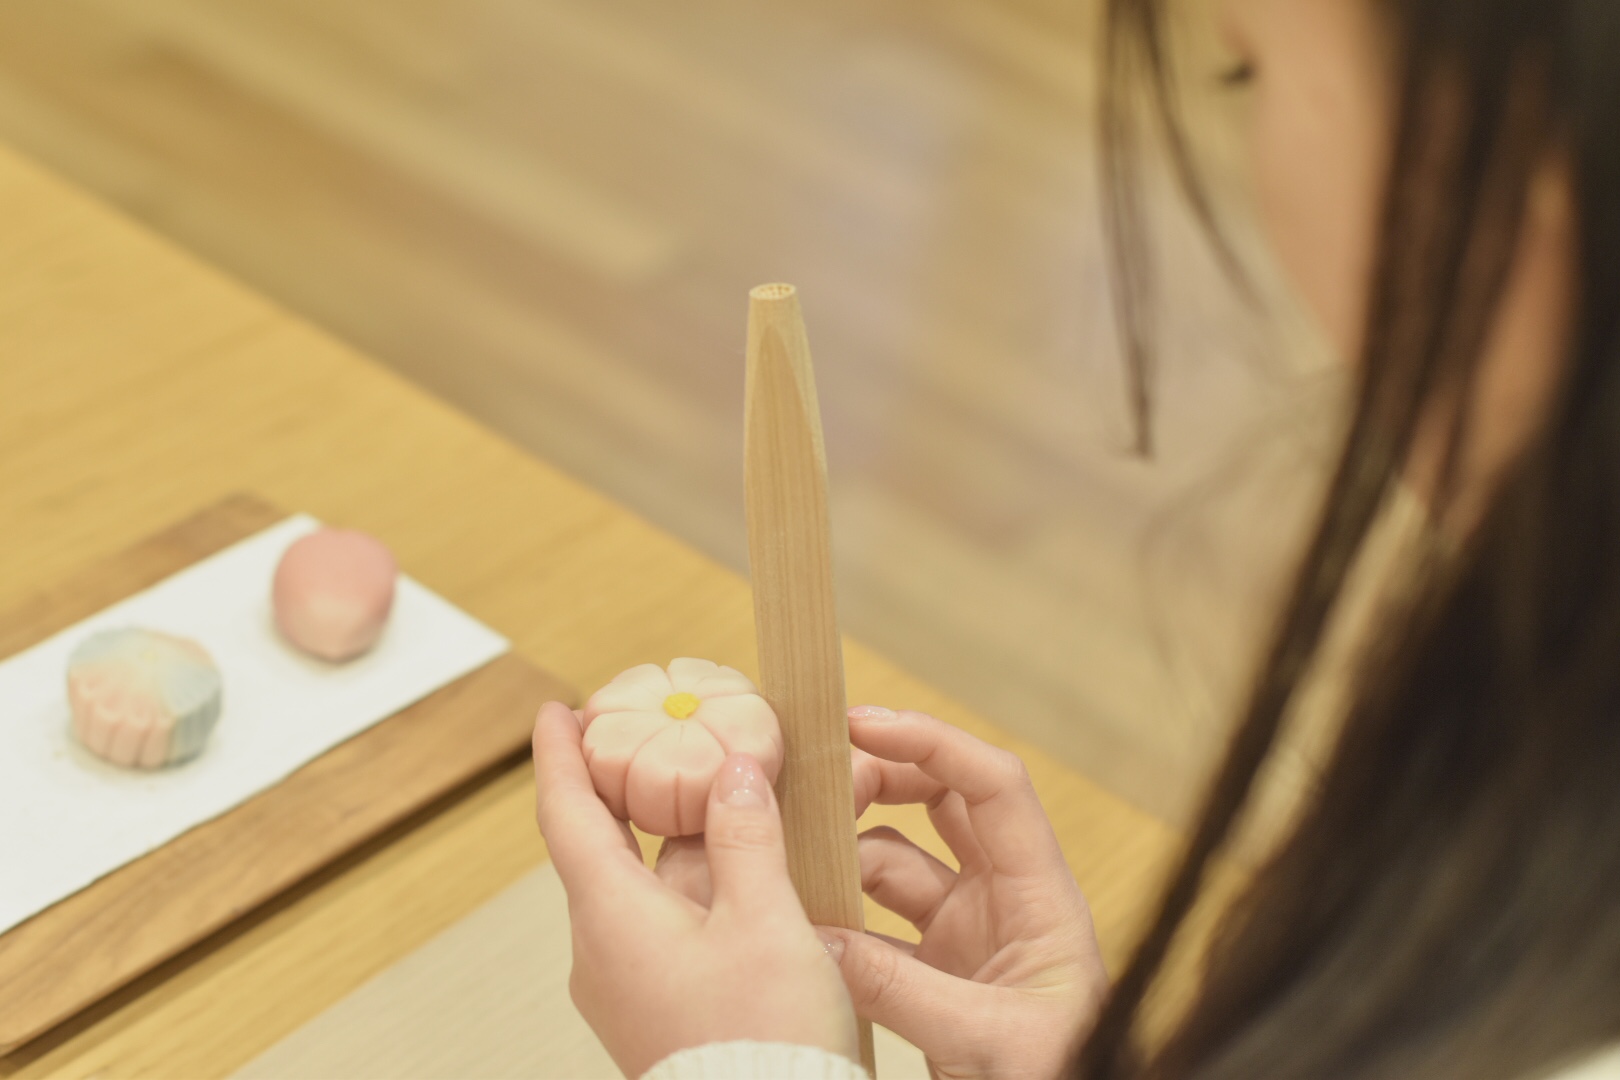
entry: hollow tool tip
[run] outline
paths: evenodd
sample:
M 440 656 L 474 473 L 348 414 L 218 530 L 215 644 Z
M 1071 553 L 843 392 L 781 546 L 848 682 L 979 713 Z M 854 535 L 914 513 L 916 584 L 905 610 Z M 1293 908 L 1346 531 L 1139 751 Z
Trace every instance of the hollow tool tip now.
M 750 298 L 754 300 L 767 301 L 785 300 L 796 295 L 796 289 L 793 285 L 784 283 L 770 283 L 757 286 L 750 290 Z

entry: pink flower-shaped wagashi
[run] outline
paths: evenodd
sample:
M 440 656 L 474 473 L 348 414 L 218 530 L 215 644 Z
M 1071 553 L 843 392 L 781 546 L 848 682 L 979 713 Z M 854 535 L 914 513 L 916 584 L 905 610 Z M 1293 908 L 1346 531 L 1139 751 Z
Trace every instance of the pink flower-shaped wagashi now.
M 665 670 L 651 663 L 627 670 L 592 696 L 585 708 L 583 750 L 596 790 L 616 815 L 653 835 L 678 836 L 702 832 L 709 790 L 727 753 L 746 753 L 756 758 L 773 782 L 782 763 L 783 743 L 777 717 L 749 679 L 738 671 L 702 659 L 676 659 Z

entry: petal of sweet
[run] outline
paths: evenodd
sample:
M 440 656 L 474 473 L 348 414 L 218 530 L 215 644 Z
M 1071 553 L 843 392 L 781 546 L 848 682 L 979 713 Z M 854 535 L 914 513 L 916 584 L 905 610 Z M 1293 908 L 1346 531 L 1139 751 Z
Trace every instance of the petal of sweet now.
M 713 675 L 720 668 L 715 662 L 698 658 L 677 658 L 669 663 L 668 672 L 670 680 L 675 692 L 684 692 L 693 693 L 702 682 Z
M 757 694 L 757 689 L 749 678 L 738 670 L 706 660 L 683 658 L 671 662 L 670 669 L 671 680 L 677 691 L 689 692 L 701 698 L 734 694 Z
M 766 701 L 757 694 L 739 694 L 705 699 L 692 718 L 710 731 L 726 754 L 746 753 L 756 758 L 770 780 L 774 782 L 780 770 L 784 753 L 784 744 L 778 719 Z
M 633 759 L 642 746 L 664 728 L 677 723 L 661 712 L 609 712 L 588 720 L 583 738 L 582 749 L 595 789 L 614 814 L 621 819 L 629 818 L 625 795 L 627 776 Z
M 702 831 L 708 795 L 725 755 L 715 737 L 702 725 L 688 721 L 671 724 L 645 743 L 633 758 L 627 780 L 626 799 L 631 821 L 646 833 L 664 836 L 691 835 Z
M 759 690 L 745 674 L 729 667 L 721 666 L 716 673 L 704 681 L 695 692 L 700 698 L 739 695 L 759 695 Z
M 584 712 L 586 722 L 603 713 L 634 711 L 653 711 L 661 709 L 663 700 L 674 692 L 668 673 L 656 664 L 643 664 L 623 672 L 595 693 L 587 703 Z

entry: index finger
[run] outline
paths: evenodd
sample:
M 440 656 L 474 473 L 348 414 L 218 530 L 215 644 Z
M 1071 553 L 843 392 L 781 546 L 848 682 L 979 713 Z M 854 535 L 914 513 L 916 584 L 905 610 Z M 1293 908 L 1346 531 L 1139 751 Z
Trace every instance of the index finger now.
M 571 709 L 556 701 L 542 706 L 531 738 L 537 795 L 536 819 L 556 870 L 570 894 L 577 888 L 596 888 L 615 881 L 623 883 L 626 874 L 649 874 L 638 853 L 630 852 L 621 825 L 598 796 L 583 757 L 581 724 Z
M 1057 841 L 1022 761 L 1015 754 L 989 744 L 949 724 L 922 713 L 905 711 L 885 717 L 868 713 L 851 716 L 851 741 L 861 750 L 889 762 L 914 764 L 921 774 L 962 797 L 974 835 L 995 870 L 1012 875 L 1041 875 L 1061 866 L 1068 872 Z M 907 786 L 919 791 L 927 786 L 912 778 Z
M 872 805 L 923 805 L 935 829 L 962 865 L 989 863 L 968 816 L 963 799 L 944 784 L 926 774 L 914 764 L 888 761 L 853 746 L 852 759 L 856 812 L 858 818 Z
M 859 818 L 873 803 L 881 805 L 936 804 L 950 791 L 945 785 L 924 773 L 913 764 L 887 761 L 858 747 L 852 747 L 852 774 L 856 813 Z

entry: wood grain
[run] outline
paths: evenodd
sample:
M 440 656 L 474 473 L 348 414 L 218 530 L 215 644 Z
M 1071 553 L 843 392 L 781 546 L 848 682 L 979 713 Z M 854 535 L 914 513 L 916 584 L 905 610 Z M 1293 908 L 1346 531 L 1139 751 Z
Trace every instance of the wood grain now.
M 766 284 L 750 291 L 746 340 L 745 457 L 746 514 L 761 690 L 781 721 L 786 749 L 778 786 L 791 877 L 812 923 L 862 930 L 862 894 L 853 797 L 842 643 L 837 620 L 825 451 L 813 366 L 797 292 L 790 284 Z M 862 1021 L 860 1034 L 863 1063 L 875 1072 L 871 1025 Z
M 93 564 L 54 585 L 39 590 L 0 615 L 0 659 L 4 659 L 52 635 L 222 549 L 277 522 L 287 515 L 256 497 L 236 493 L 174 525 L 134 544 L 119 556 Z
M 547 865 L 530 874 L 243 1067 L 231 1080 L 435 1080 L 454 1077 L 506 1080 L 618 1080 L 622 1075 L 571 1000 L 568 987 L 571 956 L 566 894 L 553 867 Z M 923 1054 L 891 1032 L 879 1028 L 873 1030 L 875 1054 L 884 1080 L 930 1080 Z
M 572 696 L 567 687 L 521 658 L 507 653 L 332 749 L 271 788 L 115 871 L 0 936 L 0 1054 L 14 1048 L 196 943 L 413 814 L 523 756 L 538 702 Z M 284 513 L 251 496 L 235 495 L 40 594 L 36 599 L 0 616 L 0 656 L 31 644 L 285 517 Z

